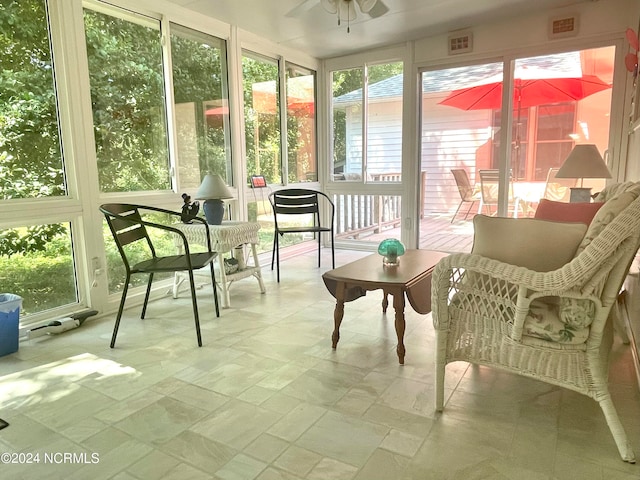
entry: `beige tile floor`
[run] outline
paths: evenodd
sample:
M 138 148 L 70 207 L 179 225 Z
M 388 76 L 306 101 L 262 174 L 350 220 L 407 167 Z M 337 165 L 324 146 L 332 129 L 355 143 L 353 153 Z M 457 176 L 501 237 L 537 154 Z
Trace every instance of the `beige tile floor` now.
M 81 328 L 60 335 L 23 342 L 18 353 L 0 359 L 0 416 L 11 424 L 0 432 L 0 453 L 17 453 L 13 459 L 40 462 L 0 466 L 0 479 L 173 479 L 282 480 L 537 479 L 623 480 L 640 478 L 640 466 L 622 463 L 598 405 L 593 400 L 571 392 L 494 370 L 457 363 L 447 367 L 447 406 L 440 416 L 433 411 L 433 331 L 430 317 L 407 312 L 406 365 L 397 365 L 393 318 L 381 315 L 379 291 L 348 304 L 337 351 L 330 348 L 334 302 L 324 288 L 313 252 L 283 262 L 281 284 L 270 270 L 264 269 L 267 293 L 261 296 L 254 280 L 248 278 L 231 286 L 232 307 L 215 319 L 209 287 L 199 290 L 204 346 L 197 348 L 188 294 L 152 302 L 146 320 L 139 320 L 139 306 L 126 310 L 115 350 L 109 347 L 113 316 L 86 322 Z M 640 455 L 640 396 L 627 346 L 615 342 L 610 378 L 613 397 L 636 452 Z M 338 266 L 363 253 L 337 251 Z

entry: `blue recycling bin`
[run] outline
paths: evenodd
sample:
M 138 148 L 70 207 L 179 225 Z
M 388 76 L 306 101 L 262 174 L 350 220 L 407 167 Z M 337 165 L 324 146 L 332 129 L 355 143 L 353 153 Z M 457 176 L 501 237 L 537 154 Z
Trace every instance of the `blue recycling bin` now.
M 19 346 L 19 322 L 20 310 L 22 303 L 22 299 L 20 296 L 8 293 L 4 293 L 0 295 L 0 356 L 8 355 L 17 351 Z

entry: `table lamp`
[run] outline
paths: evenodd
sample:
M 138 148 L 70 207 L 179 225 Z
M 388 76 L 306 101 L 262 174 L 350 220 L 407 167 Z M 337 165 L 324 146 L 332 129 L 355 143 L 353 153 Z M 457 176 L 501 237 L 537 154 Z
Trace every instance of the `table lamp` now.
M 204 200 L 203 209 L 208 224 L 215 225 L 220 225 L 224 215 L 224 206 L 223 199 L 234 198 L 228 187 L 223 180 L 218 174 L 207 174 L 203 180 L 195 195 L 195 199 Z
M 580 187 L 571 187 L 570 202 L 591 202 L 591 188 L 583 187 L 583 178 L 613 178 L 607 166 L 597 148 L 595 144 L 583 144 L 575 146 L 556 174 L 556 178 L 572 178 L 581 180 Z
M 378 249 L 378 253 L 383 256 L 383 266 L 395 266 L 399 265 L 399 257 L 405 253 L 405 249 L 404 245 L 400 240 L 393 238 L 389 238 L 384 240 L 379 244 Z

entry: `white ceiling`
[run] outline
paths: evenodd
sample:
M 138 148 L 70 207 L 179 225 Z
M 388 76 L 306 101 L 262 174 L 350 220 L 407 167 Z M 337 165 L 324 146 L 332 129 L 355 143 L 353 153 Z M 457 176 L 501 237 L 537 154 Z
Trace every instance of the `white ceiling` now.
M 167 0 L 173 3 L 231 24 L 287 47 L 298 49 L 313 57 L 322 58 L 337 56 L 413 39 L 426 37 L 506 18 L 525 15 L 530 12 L 562 7 L 594 0 L 382 0 L 389 9 L 387 13 L 377 18 L 364 14 L 356 7 L 358 14 L 348 33 L 345 22 L 339 28 L 336 15 L 328 14 L 320 4 L 320 0 Z

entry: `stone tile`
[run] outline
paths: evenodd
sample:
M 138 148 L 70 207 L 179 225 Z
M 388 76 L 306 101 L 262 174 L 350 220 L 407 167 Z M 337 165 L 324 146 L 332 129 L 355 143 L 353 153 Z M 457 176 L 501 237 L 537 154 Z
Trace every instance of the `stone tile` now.
M 160 444 L 167 441 L 186 430 L 199 420 L 207 415 L 207 411 L 170 398 L 165 397 L 116 423 L 116 427 L 146 442 Z
M 364 465 L 368 458 L 380 445 L 388 432 L 388 428 L 361 420 L 356 418 L 332 412 L 328 412 L 296 441 L 297 445 L 327 457 L 360 467 Z

